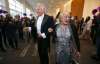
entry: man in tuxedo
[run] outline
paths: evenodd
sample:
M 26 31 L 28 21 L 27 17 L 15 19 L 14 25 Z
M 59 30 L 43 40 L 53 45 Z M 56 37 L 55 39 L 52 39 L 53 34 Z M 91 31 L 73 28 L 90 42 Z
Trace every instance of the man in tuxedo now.
M 46 12 L 46 6 L 45 8 L 44 4 L 40 3 L 38 3 L 36 7 L 36 12 L 38 17 L 37 20 L 35 24 L 37 36 L 38 48 L 39 55 L 40 59 L 40 63 L 43 64 L 49 64 L 48 50 L 49 52 L 50 48 L 49 50 L 50 46 L 50 33 L 53 31 L 51 30 L 54 25 L 54 22 L 52 17 L 47 15 L 45 12 Z

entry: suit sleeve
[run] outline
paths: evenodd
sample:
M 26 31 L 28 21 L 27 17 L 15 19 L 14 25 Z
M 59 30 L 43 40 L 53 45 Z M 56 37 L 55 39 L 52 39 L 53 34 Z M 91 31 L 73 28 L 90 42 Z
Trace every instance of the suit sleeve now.
M 53 18 L 54 17 L 50 17 L 49 24 L 50 22 L 50 28 L 54 28 L 55 22 Z
M 49 27 L 47 28 L 51 28 L 54 29 L 55 22 L 53 18 L 54 17 L 49 17 L 48 19 Z M 49 33 L 49 32 L 48 31 L 48 33 Z

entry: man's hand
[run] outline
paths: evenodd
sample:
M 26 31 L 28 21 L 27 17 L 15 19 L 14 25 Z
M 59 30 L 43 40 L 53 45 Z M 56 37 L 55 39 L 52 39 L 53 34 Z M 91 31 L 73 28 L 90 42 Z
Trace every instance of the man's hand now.
M 38 33 L 38 37 L 41 38 L 42 38 L 41 33 Z
M 49 27 L 48 32 L 53 32 L 53 30 L 54 29 L 50 28 Z
M 38 33 L 38 37 L 41 38 L 46 38 L 46 37 L 45 33 Z

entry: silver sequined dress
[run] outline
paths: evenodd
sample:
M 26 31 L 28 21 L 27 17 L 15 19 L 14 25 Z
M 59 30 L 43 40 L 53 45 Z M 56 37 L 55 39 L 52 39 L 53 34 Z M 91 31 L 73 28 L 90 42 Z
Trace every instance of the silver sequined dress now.
M 57 35 L 56 40 L 56 60 L 57 64 L 70 64 L 70 42 L 69 44 L 71 36 L 71 35 L 69 26 L 66 26 L 64 30 L 61 28 L 61 25 L 58 25 L 56 28 L 56 37 Z

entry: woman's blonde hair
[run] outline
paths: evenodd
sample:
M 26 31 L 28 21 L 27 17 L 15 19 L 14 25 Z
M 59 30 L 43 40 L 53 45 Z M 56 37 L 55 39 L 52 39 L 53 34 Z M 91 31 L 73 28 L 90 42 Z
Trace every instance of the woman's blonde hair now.
M 70 12 L 64 11 L 60 13 L 59 17 L 59 21 L 62 21 L 60 20 L 61 18 L 61 17 L 65 15 L 66 17 L 69 16 L 70 16 Z
M 64 16 L 62 15 L 70 16 L 70 12 L 64 11 L 60 13 L 59 17 Z

